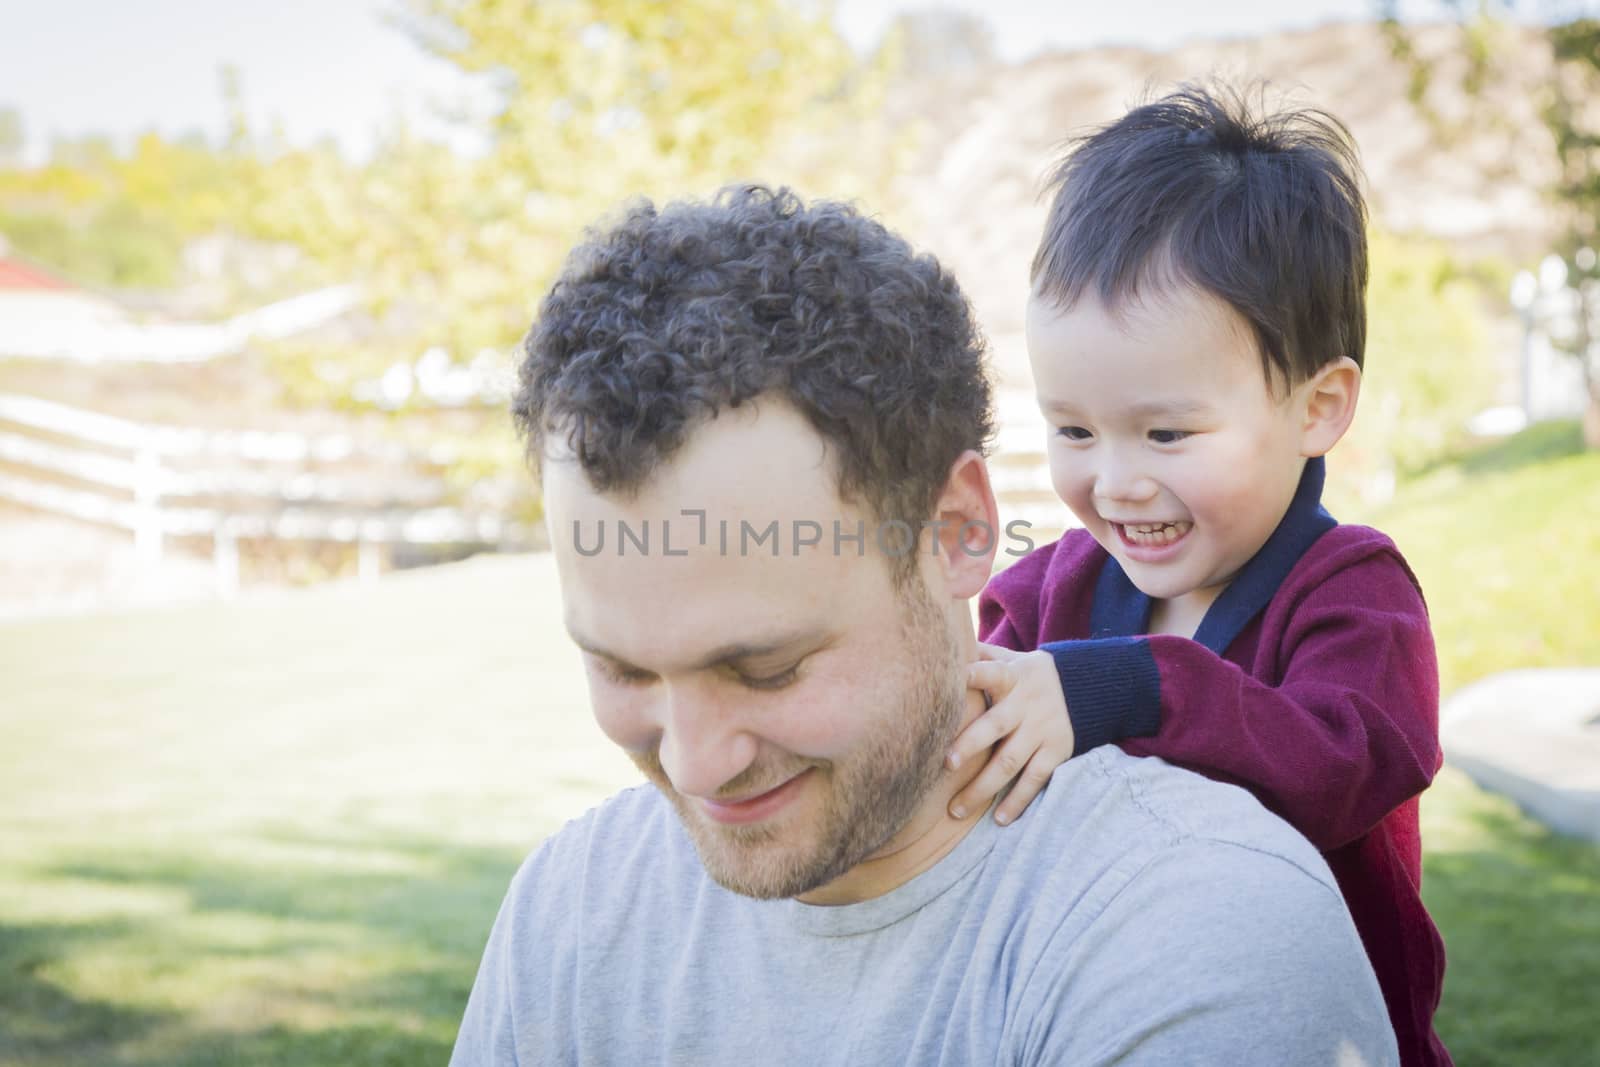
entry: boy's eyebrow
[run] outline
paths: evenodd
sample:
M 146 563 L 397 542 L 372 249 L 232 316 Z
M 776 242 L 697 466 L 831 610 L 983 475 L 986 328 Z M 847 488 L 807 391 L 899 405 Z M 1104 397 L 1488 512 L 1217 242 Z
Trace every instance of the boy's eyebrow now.
M 1154 416 L 1166 416 L 1179 417 L 1203 413 L 1209 409 L 1205 403 L 1178 398 L 1146 401 L 1130 405 L 1123 414 L 1138 418 L 1146 418 Z M 1048 413 L 1075 413 L 1075 407 L 1070 403 L 1040 396 L 1039 403 L 1041 410 Z
M 692 665 L 690 669 L 701 670 L 814 644 L 821 646 L 826 633 L 819 628 L 778 635 L 759 640 L 740 640 L 719 646 Z M 611 661 L 625 668 L 635 667 L 627 659 L 590 640 L 568 625 L 568 634 L 580 649 L 591 654 Z
M 1196 414 L 1207 410 L 1207 405 L 1197 401 L 1176 398 L 1172 399 L 1149 401 L 1131 405 L 1128 409 L 1128 414 L 1143 417 L 1162 415 L 1181 416 Z

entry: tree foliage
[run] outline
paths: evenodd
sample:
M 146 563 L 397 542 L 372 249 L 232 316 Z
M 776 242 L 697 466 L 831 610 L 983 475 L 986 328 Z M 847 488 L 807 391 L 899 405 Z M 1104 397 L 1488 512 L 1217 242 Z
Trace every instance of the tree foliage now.
M 1496 376 L 1489 348 L 1480 283 L 1458 267 L 1448 250 L 1434 242 L 1375 230 L 1371 235 L 1367 343 L 1360 405 L 1349 437 L 1334 454 L 1335 468 L 1353 471 L 1369 495 L 1397 475 L 1411 473 L 1449 454 L 1458 443 L 1468 417 L 1494 400 Z
M 486 349 L 506 349 L 521 335 L 566 251 L 588 226 L 629 199 L 705 195 L 729 181 L 760 179 L 796 185 L 814 194 L 869 198 L 884 188 L 894 163 L 894 139 L 877 127 L 882 67 L 861 63 L 831 26 L 828 10 L 772 0 L 561 0 L 529 4 L 482 0 L 414 0 L 398 22 L 419 44 L 486 92 L 490 105 L 461 120 L 480 151 L 467 157 L 400 129 L 362 169 L 344 166 L 329 152 L 287 154 L 273 165 L 254 220 L 262 231 L 297 242 L 367 285 L 382 308 L 405 307 L 418 330 L 463 362 Z
M 198 139 L 175 141 L 148 132 L 119 154 L 104 137 L 92 136 L 56 143 L 48 164 L 31 168 L 16 164 L 0 169 L 0 232 L 16 250 L 85 284 L 114 287 L 159 288 L 172 284 L 177 276 L 183 245 L 187 240 L 231 225 L 246 210 L 248 189 L 258 162 L 246 156 L 214 149 Z
M 412 352 L 439 344 L 461 362 L 516 342 L 565 252 L 589 225 L 631 198 L 706 195 L 729 181 L 758 179 L 795 185 L 810 193 L 878 201 L 899 157 L 899 141 L 880 120 L 886 63 L 860 60 L 832 26 L 829 6 L 774 0 L 561 0 L 409 0 L 392 26 L 456 70 L 484 103 L 458 117 L 460 135 L 477 150 L 466 155 L 399 125 L 387 132 L 371 159 L 355 164 L 330 144 L 294 149 L 249 127 L 237 72 L 221 72 L 231 128 L 217 146 L 147 134 L 122 153 L 97 136 L 57 144 L 48 166 L 0 166 L 0 229 L 19 251 L 91 284 L 154 287 L 173 282 L 185 240 L 216 230 L 293 243 L 323 265 L 330 277 L 362 283 L 379 313 L 401 312 Z
M 1595 257 L 1600 247 L 1600 17 L 1592 3 L 1560 3 L 1550 0 L 1535 6 L 1543 17 L 1553 73 L 1541 111 L 1551 137 L 1558 177 L 1550 192 L 1558 207 L 1562 232 L 1556 237 L 1557 251 L 1566 262 L 1568 276 L 1580 299 L 1572 351 L 1583 369 L 1588 399 L 1584 421 L 1585 439 L 1590 448 L 1600 448 L 1600 373 L 1596 369 L 1593 348 L 1597 339 L 1590 322 L 1600 321 L 1600 270 Z M 1445 0 L 1458 16 L 1461 51 L 1466 60 L 1462 88 L 1478 96 L 1496 59 L 1495 26 L 1513 8 L 1509 0 Z M 1378 6 L 1395 55 L 1411 67 L 1411 100 L 1428 115 L 1425 92 L 1434 74 L 1433 65 L 1412 46 L 1409 35 L 1396 17 L 1394 0 L 1379 0 Z
M 327 148 L 280 153 L 262 172 L 249 216 L 252 232 L 296 243 L 342 278 L 362 283 L 384 327 L 358 351 L 284 346 L 276 352 L 278 369 L 298 396 L 347 396 L 353 380 L 374 377 L 391 363 L 436 345 L 459 363 L 500 362 L 509 381 L 511 356 L 562 260 L 584 230 L 632 199 L 705 196 L 730 181 L 759 180 L 881 207 L 907 141 L 883 119 L 889 60 L 858 58 L 832 26 L 829 7 L 776 0 L 559 0 L 517 4 L 496 0 L 411 0 L 397 26 L 480 91 L 458 118 L 461 139 L 477 149 L 465 155 L 402 127 L 391 132 L 370 162 L 354 167 Z M 451 442 L 473 458 L 463 469 L 519 468 L 521 454 L 498 418 L 475 433 L 455 428 Z

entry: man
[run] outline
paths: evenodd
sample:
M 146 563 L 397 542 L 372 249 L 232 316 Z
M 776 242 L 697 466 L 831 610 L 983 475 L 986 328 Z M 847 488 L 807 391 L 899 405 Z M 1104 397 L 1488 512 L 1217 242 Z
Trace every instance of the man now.
M 986 582 L 998 544 L 995 504 L 981 450 L 991 428 L 980 342 L 959 289 L 935 262 L 848 208 L 754 188 L 727 192 L 712 204 L 636 209 L 573 253 L 529 337 L 515 412 L 543 481 L 569 632 L 584 652 L 596 718 L 649 778 L 556 833 L 519 870 L 493 929 L 455 1050 L 454 1064 L 521 1063 L 1393 1063 L 1396 1051 L 1377 986 L 1330 874 L 1313 848 L 1241 791 L 1108 747 L 1064 764 L 1024 816 L 1004 831 L 979 812 L 955 821 L 946 806 L 982 762 L 945 767 L 948 744 L 984 707 L 963 678 L 977 651 L 967 602 Z

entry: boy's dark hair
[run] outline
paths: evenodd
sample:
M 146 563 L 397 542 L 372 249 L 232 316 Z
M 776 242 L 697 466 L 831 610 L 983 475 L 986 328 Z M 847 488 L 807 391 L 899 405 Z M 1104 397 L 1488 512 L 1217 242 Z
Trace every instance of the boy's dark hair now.
M 1047 180 L 1054 193 L 1045 232 L 1032 264 L 1032 283 L 1040 296 L 1070 307 L 1091 285 L 1102 303 L 1113 312 L 1144 289 L 1188 283 L 1225 301 L 1251 325 L 1268 380 L 1298 384 L 1341 355 L 1363 364 L 1367 267 L 1366 216 L 1356 149 L 1344 125 L 1322 111 L 1297 109 L 1258 115 L 1239 91 L 1186 86 L 1078 140 Z
M 955 459 L 966 449 L 983 449 L 992 432 L 990 387 L 982 364 L 983 342 L 957 283 L 931 256 L 916 255 L 906 242 L 847 205 L 820 200 L 807 205 L 786 189 L 744 186 L 726 188 L 709 203 L 636 204 L 611 228 L 594 232 L 570 254 L 525 342 L 512 414 L 537 468 L 549 438 L 563 440 L 597 491 L 633 493 L 681 447 L 699 422 L 759 397 L 780 396 L 805 416 L 830 447 L 841 496 L 864 503 L 876 520 L 917 523 L 929 515 Z

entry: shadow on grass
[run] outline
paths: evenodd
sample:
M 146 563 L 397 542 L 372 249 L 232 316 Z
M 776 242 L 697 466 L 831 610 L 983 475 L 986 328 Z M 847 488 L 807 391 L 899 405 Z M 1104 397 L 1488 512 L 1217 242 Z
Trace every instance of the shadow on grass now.
M 91 862 L 60 864 L 44 872 L 49 876 L 155 888 L 176 888 L 187 894 L 195 911 L 248 912 L 268 917 L 362 924 L 375 932 L 451 934 L 460 919 L 480 920 L 484 903 L 497 904 L 523 854 L 504 849 L 467 846 L 387 833 L 360 838 L 270 832 L 251 836 L 250 842 L 266 846 L 263 859 L 231 859 L 212 854 L 178 851 L 155 856 L 145 853 L 103 856 Z M 270 846 L 311 849 L 322 854 L 338 854 L 340 862 L 275 860 Z
M 1425 899 L 1446 940 L 1448 965 L 1438 1028 L 1459 1067 L 1600 1063 L 1600 1016 L 1595 1015 L 1595 984 L 1600 975 L 1600 850 L 1588 843 L 1555 835 L 1505 806 L 1463 816 L 1483 835 L 1484 847 L 1428 855 L 1425 868 Z
M 1580 423 L 1576 420 L 1556 420 L 1535 424 L 1511 436 L 1432 463 L 1416 472 L 1416 477 L 1421 477 L 1445 467 L 1457 466 L 1463 474 L 1470 476 L 1508 472 L 1581 453 L 1585 450 Z
M 103 855 L 90 862 L 59 862 L 30 873 L 46 894 L 50 885 L 101 886 L 113 891 L 175 891 L 188 905 L 168 913 L 118 916 L 113 920 L 0 927 L 0 1062 L 21 1067 L 114 1063 L 143 1067 L 191 1067 L 216 1063 L 386 1065 L 445 1063 L 494 914 L 522 853 L 408 837 L 373 835 L 361 841 L 276 833 L 229 844 L 260 845 L 260 855 L 234 859 L 179 849 Z M 72 988 L 73 980 L 105 961 L 127 978 L 128 996 L 97 1000 Z M 46 967 L 57 971 L 52 982 L 37 976 Z
M 59 1063 L 87 1064 L 112 1061 L 118 1045 L 138 1038 L 171 1019 L 172 1014 L 138 1009 L 77 997 L 48 976 L 53 965 L 90 944 L 127 935 L 129 922 L 118 919 L 77 924 L 49 923 L 20 926 L 0 923 L 0 1064 Z
M 338 1025 L 311 1030 L 272 1026 L 250 1033 L 221 1035 L 207 1034 L 185 1042 L 179 1059 L 154 1058 L 116 1061 L 137 1064 L 173 1063 L 186 1065 L 237 1064 L 252 1067 L 305 1067 L 309 1065 L 360 1065 L 364 1067 L 416 1067 L 420 1065 L 445 1065 L 450 1057 L 452 1041 L 431 1039 L 388 1025 Z
M 0 928 L 0 1063 L 25 1067 L 113 1063 L 140 1066 L 349 1064 L 358 1067 L 445 1063 L 493 916 L 522 852 L 377 831 L 318 835 L 284 828 L 230 841 L 228 855 L 176 847 L 99 855 L 93 862 L 56 862 L 33 872 L 44 894 L 54 882 L 157 891 L 185 902 L 175 912 Z M 1600 1032 L 1593 1015 L 1594 978 L 1600 971 L 1600 849 L 1548 833 L 1508 806 L 1462 786 L 1449 803 L 1461 846 L 1427 855 L 1425 897 L 1446 939 L 1450 961 L 1438 1027 L 1460 1067 L 1597 1062 Z M 60 976 L 109 961 L 136 987 L 128 1001 L 89 997 Z M 162 982 L 163 997 L 139 997 L 139 986 Z

